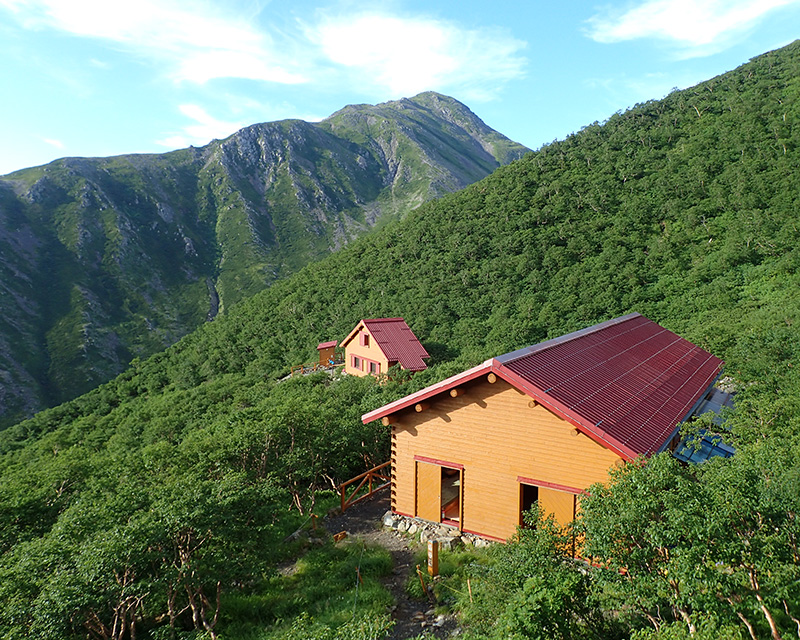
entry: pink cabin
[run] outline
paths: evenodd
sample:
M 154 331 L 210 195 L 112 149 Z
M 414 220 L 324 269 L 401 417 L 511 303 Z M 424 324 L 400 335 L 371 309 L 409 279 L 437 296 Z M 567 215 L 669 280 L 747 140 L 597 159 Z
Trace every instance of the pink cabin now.
M 398 363 L 403 370 L 420 371 L 428 368 L 424 360 L 430 356 L 402 318 L 363 319 L 339 345 L 345 351 L 345 372 L 351 375 L 363 376 L 368 375 L 379 376 Z

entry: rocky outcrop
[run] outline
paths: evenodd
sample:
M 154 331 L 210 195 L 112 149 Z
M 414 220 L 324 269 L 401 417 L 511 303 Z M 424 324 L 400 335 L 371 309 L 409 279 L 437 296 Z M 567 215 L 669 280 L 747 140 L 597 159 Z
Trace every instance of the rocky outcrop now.
M 0 317 L 0 427 L 12 419 L 85 392 L 121 372 L 134 357 L 145 357 L 167 346 L 232 305 L 338 249 L 386 217 L 401 216 L 428 199 L 470 184 L 528 150 L 489 129 L 461 103 L 438 94 L 429 93 L 395 102 L 347 107 L 318 124 L 294 120 L 252 125 L 219 142 L 159 155 L 134 155 L 105 158 L 67 158 L 0 178 L 0 285 L 2 313 Z

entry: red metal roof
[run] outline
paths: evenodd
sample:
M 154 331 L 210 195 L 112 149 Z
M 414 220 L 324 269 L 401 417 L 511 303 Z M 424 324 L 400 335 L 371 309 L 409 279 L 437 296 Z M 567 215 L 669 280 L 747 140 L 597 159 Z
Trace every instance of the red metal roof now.
M 336 346 L 337 342 L 336 340 L 331 340 L 333 341 L 323 342 L 318 344 L 317 349 L 320 350 Z
M 582 432 L 626 458 L 652 454 L 662 449 L 670 439 L 677 425 L 687 417 L 719 375 L 723 364 L 721 360 L 639 314 L 634 313 L 489 360 L 478 366 L 362 416 L 365 422 L 391 414 L 488 372 L 493 372 L 576 426 Z
M 364 319 L 340 344 L 343 348 L 356 334 L 359 327 L 363 324 L 390 362 L 398 362 L 402 368 L 411 371 L 419 371 L 428 368 L 423 359 L 430 356 L 405 322 L 403 318 L 381 318 L 379 319 Z

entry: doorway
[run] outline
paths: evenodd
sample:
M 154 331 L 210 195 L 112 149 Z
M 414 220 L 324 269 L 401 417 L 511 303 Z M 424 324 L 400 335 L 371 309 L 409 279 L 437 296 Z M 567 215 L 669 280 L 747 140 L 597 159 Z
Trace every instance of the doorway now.
M 443 464 L 418 460 L 416 472 L 416 517 L 435 522 L 440 522 L 462 528 L 463 482 L 463 469 L 456 465 L 450 466 Z
M 460 525 L 461 500 L 461 470 L 445 467 L 441 467 L 441 522 L 458 526 Z
M 526 527 L 530 526 L 524 521 L 524 514 L 528 512 L 534 504 L 539 498 L 538 491 L 538 487 L 534 485 L 520 484 L 520 504 L 519 525 L 522 527 Z

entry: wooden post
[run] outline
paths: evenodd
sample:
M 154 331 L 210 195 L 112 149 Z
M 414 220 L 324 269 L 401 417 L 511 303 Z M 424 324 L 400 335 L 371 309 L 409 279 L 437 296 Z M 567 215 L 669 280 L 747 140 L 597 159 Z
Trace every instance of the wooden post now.
M 431 577 L 438 576 L 439 566 L 438 560 L 439 542 L 432 540 L 428 540 L 428 572 Z
M 420 412 L 424 411 L 428 409 L 430 405 L 426 402 L 420 402 L 422 403 L 417 403 L 415 406 L 415 410 L 416 412 Z
M 461 396 L 465 394 L 465 389 L 462 387 L 456 387 L 452 389 L 449 391 L 451 397 L 456 398 Z
M 489 383 L 494 384 L 497 380 L 497 376 L 493 373 L 489 373 L 487 377 Z
M 383 417 L 381 420 L 383 426 L 388 426 L 392 423 L 394 419 L 394 415 L 390 415 Z

